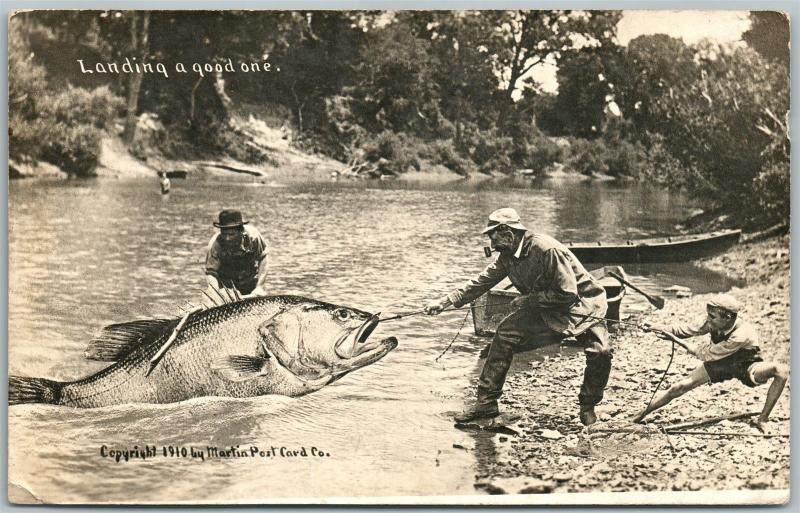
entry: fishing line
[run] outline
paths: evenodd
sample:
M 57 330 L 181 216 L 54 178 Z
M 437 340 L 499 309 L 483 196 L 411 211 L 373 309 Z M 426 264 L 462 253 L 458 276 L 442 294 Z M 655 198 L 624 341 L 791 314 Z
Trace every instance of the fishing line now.
M 646 408 L 645 407 L 645 411 L 649 409 L 655 396 L 666 377 L 674 359 L 676 343 L 672 340 L 670 358 L 667 366 L 649 401 Z
M 470 314 L 470 310 L 468 310 L 461 324 L 454 337 L 441 353 L 436 357 L 435 362 L 438 362 L 441 357 L 450 349 L 455 342 L 458 337 L 463 329 Z
M 649 400 L 646 409 L 649 409 L 656 395 L 664 381 L 673 362 L 675 353 L 675 346 L 679 345 L 688 351 L 688 347 L 663 330 L 648 328 L 636 323 L 608 318 L 570 312 L 571 314 L 588 319 L 610 322 L 618 324 L 631 326 L 658 334 L 662 334 L 667 335 L 671 343 L 671 352 L 668 364 Z M 471 310 L 468 309 L 466 314 L 460 326 L 455 335 L 442 352 L 436 357 L 435 362 L 438 362 L 443 355 L 450 349 L 457 339 L 464 327 Z M 379 319 L 380 322 L 400 319 L 406 317 L 419 315 L 425 313 L 425 309 L 406 313 L 402 313 L 385 319 Z M 472 305 L 472 308 L 485 308 L 495 306 L 507 306 L 509 302 L 481 305 Z M 459 310 L 456 308 L 445 308 L 441 312 Z
M 679 345 L 688 351 L 689 349 L 685 344 L 679 341 L 671 334 L 663 330 L 650 328 L 634 323 L 625 321 L 603 318 L 578 313 L 574 314 L 589 319 L 603 320 L 625 325 L 631 326 L 658 334 L 666 335 L 671 343 L 671 352 L 668 364 L 661 377 L 647 404 L 645 410 L 649 409 L 655 396 L 663 383 L 673 362 L 676 349 L 676 345 Z

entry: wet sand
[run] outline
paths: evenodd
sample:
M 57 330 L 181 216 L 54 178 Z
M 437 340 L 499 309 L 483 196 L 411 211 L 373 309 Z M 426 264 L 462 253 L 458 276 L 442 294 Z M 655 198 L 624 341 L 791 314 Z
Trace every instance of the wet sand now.
M 502 433 L 478 432 L 471 435 L 480 441 L 475 448 L 491 446 L 492 457 L 478 453 L 479 465 L 475 478 L 476 491 L 493 494 L 582 492 L 789 489 L 790 443 L 787 437 L 764 437 L 745 420 L 725 421 L 691 430 L 705 432 L 733 432 L 757 436 L 708 436 L 662 433 L 661 426 L 747 412 L 761 412 L 769 385 L 750 389 L 736 380 L 701 386 L 648 416 L 644 425 L 634 425 L 627 420 L 647 404 L 670 359 L 670 343 L 633 328 L 613 334 L 614 354 L 613 366 L 604 401 L 596 409 L 600 420 L 593 429 L 638 430 L 634 433 L 587 433 L 577 419 L 577 395 L 582 379 L 585 358 L 580 351 L 562 350 L 544 362 L 532 361 L 523 354 L 517 356 L 500 403 L 503 411 L 521 415 L 521 421 L 508 426 L 512 431 Z M 790 353 L 789 302 L 789 236 L 738 246 L 726 254 L 699 264 L 740 278 L 747 284 L 730 292 L 743 303 L 742 316 L 755 325 L 760 337 L 760 344 L 765 358 L 788 364 Z M 704 316 L 706 295 L 679 299 L 664 292 L 667 302 L 665 309 L 637 314 L 638 319 L 666 325 Z M 789 383 L 764 427 L 767 434 L 789 434 Z M 678 348 L 662 390 L 698 366 L 700 361 Z

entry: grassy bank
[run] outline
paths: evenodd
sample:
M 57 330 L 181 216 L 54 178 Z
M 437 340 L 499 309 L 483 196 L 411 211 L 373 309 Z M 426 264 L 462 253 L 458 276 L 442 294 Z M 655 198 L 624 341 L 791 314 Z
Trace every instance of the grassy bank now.
M 518 434 L 473 433 L 479 462 L 475 488 L 488 493 L 524 493 L 703 490 L 786 489 L 789 485 L 789 441 L 788 437 L 665 435 L 658 426 L 762 409 L 768 386 L 749 388 L 734 380 L 695 389 L 651 415 L 637 433 L 586 433 L 577 420 L 577 397 L 584 366 L 584 354 L 564 349 L 541 364 L 525 354 L 518 355 L 507 383 L 501 407 L 522 417 L 519 423 L 511 426 Z M 754 324 L 759 334 L 761 349 L 767 358 L 788 364 L 790 351 L 789 307 L 789 236 L 738 246 L 724 255 L 700 264 L 745 280 L 745 287 L 731 291 L 743 304 L 742 316 Z M 595 427 L 614 429 L 635 427 L 626 420 L 646 405 L 666 367 L 670 354 L 670 344 L 635 329 L 613 335 L 615 351 L 612 370 L 604 401 L 597 408 L 600 421 Z M 642 318 L 657 323 L 679 323 L 704 314 L 707 295 L 669 300 L 664 310 L 647 312 Z M 789 433 L 789 388 L 788 384 L 765 429 L 768 434 Z M 696 359 L 678 349 L 662 389 L 700 365 Z M 725 421 L 698 430 L 760 434 L 744 421 Z M 493 457 L 485 456 L 489 446 Z

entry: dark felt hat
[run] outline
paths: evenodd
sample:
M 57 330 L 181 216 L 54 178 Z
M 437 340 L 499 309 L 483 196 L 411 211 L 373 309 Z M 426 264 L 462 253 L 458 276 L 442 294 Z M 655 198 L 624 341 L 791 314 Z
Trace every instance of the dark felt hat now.
M 230 228 L 239 227 L 249 223 L 249 221 L 243 221 L 242 213 L 237 210 L 226 210 L 228 209 L 220 211 L 218 218 L 218 222 L 213 223 L 216 228 Z

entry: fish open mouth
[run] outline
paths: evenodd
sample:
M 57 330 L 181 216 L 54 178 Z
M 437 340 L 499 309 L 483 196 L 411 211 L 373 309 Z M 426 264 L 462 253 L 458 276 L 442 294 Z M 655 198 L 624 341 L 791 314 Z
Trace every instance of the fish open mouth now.
M 398 341 L 396 337 L 391 336 L 374 343 L 370 343 L 365 349 L 361 349 L 357 354 L 336 365 L 331 369 L 334 379 L 338 379 L 342 376 L 354 370 L 374 363 L 381 359 L 398 346 Z
M 373 315 L 358 329 L 353 337 L 343 337 L 335 346 L 335 352 L 340 358 L 349 359 L 376 348 L 382 342 L 372 343 L 366 343 L 369 337 L 375 329 L 380 321 L 379 314 Z
M 360 344 L 365 343 L 367 339 L 371 334 L 377 326 L 380 320 L 380 313 L 375 314 L 363 324 L 357 333 L 356 337 L 356 343 Z

